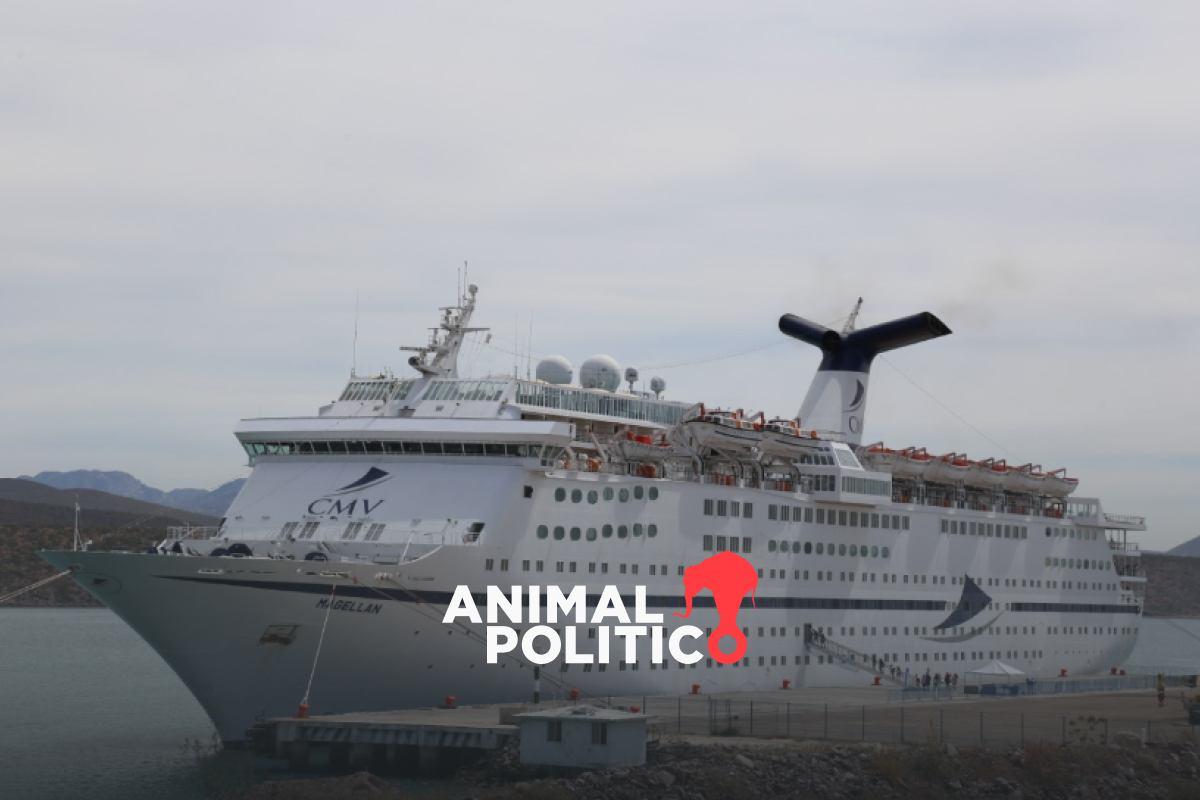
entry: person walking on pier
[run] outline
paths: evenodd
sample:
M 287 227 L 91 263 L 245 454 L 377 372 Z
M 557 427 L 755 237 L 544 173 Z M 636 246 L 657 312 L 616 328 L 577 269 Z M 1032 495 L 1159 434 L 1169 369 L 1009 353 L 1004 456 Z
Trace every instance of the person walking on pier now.
M 1165 698 L 1165 681 L 1163 673 L 1157 673 L 1156 683 L 1157 699 L 1159 709 L 1163 707 Z

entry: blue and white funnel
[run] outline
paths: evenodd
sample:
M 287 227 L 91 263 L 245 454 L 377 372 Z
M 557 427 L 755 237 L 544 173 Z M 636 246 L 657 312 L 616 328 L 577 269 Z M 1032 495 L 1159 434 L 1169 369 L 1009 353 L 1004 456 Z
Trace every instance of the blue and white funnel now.
M 951 330 L 930 311 L 860 329 L 841 333 L 791 314 L 784 314 L 779 321 L 779 328 L 784 334 L 821 348 L 823 357 L 800 410 L 800 420 L 804 428 L 839 435 L 851 444 L 861 444 L 871 363 L 877 354 L 949 334 Z

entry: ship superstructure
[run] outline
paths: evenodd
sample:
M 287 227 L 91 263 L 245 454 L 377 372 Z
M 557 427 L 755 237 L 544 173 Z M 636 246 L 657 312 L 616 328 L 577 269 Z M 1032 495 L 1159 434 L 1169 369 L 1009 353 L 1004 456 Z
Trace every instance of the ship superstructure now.
M 353 375 L 340 395 L 312 417 L 243 419 L 235 432 L 254 469 L 218 529 L 177 531 L 151 553 L 56 552 L 46 554 L 138 631 L 182 677 L 228 741 L 241 740 L 255 719 L 294 712 L 325 634 L 313 691 L 314 711 L 334 711 L 431 705 L 447 694 L 466 702 L 518 700 L 530 695 L 533 669 L 516 654 L 488 666 L 479 628 L 441 623 L 456 585 L 587 585 L 589 595 L 613 584 L 626 593 L 643 584 L 658 610 L 682 610 L 684 569 L 720 551 L 739 553 L 758 569 L 757 600 L 741 612 L 750 650 L 737 664 L 557 664 L 541 669 L 543 691 L 609 695 L 771 688 L 781 685 L 860 685 L 877 676 L 890 683 L 925 671 L 962 673 L 998 658 L 1034 676 L 1106 672 L 1123 661 L 1137 638 L 1143 580 L 1129 532 L 1145 530 L 1143 518 L 1107 514 L 1096 499 L 1074 498 L 1075 481 L 1062 471 L 861 442 L 868 372 L 875 354 L 950 333 L 948 326 L 927 313 L 860 330 L 834 331 L 788 314 L 779 321 L 782 331 L 823 349 L 822 366 L 798 417 L 786 418 L 666 399 L 660 378 L 645 393 L 605 355 L 584 362 L 577 383 L 565 358 L 545 359 L 535 381 L 514 376 L 460 379 L 456 359 L 476 309 L 473 285 L 455 305 L 444 309 L 429 344 L 412 350 L 413 377 Z M 714 608 L 698 604 L 688 622 L 712 629 Z

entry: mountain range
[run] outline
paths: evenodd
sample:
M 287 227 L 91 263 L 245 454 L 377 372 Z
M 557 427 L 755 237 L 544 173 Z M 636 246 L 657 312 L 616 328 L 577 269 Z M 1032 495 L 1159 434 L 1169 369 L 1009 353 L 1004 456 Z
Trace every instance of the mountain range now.
M 1167 551 L 1167 555 L 1186 556 L 1200 556 L 1200 536 L 1197 536 Z
M 24 475 L 19 478 L 63 490 L 93 490 L 161 506 L 165 506 L 211 517 L 222 517 L 246 480 L 241 478 L 229 481 L 212 490 L 189 488 L 174 489 L 166 491 L 149 486 L 128 473 L 120 471 L 86 470 L 44 471 L 32 476 Z

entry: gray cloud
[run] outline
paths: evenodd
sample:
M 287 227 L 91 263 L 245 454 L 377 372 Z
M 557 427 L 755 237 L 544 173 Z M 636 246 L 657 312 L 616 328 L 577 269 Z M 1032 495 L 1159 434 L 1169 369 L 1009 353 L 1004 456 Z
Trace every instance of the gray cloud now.
M 42 3 L 9 3 L 0 29 L 0 320 L 6 390 L 0 474 L 78 467 L 126 468 L 155 483 L 213 485 L 238 472 L 242 460 L 229 430 L 240 415 L 309 413 L 336 393 L 349 368 L 355 291 L 361 292 L 359 366 L 404 368 L 395 345 L 421 339 L 433 308 L 454 294 L 455 268 L 467 257 L 500 346 L 534 319 L 534 350 L 581 358 L 601 350 L 638 365 L 686 362 L 772 343 L 780 311 L 835 321 L 865 294 L 865 323 L 929 307 L 950 322 L 956 336 L 893 356 L 894 364 L 1022 460 L 1072 468 L 1114 507 L 1151 516 L 1150 546 L 1166 546 L 1197 532 L 1188 494 L 1197 473 L 1197 259 L 1200 112 L 1191 83 L 1200 59 L 1189 37 L 1200 16 L 1192 4 L 1054 4 L 1051 8 L 976 8 L 940 3 L 846 5 L 804 9 L 783 2 L 736 9 L 708 3 L 506 6 L 373 4 L 343 14 L 327 4 L 211 4 L 189 7 L 132 2 L 66 10 Z M 663 369 L 673 396 L 793 413 L 817 358 L 788 341 L 735 359 Z M 996 449 L 882 363 L 874 372 L 868 435 L 987 455 Z M 511 369 L 511 355 L 476 347 L 476 371 Z

